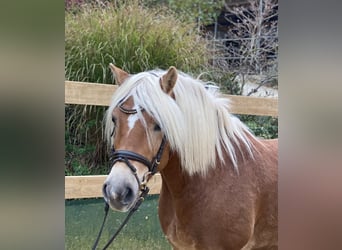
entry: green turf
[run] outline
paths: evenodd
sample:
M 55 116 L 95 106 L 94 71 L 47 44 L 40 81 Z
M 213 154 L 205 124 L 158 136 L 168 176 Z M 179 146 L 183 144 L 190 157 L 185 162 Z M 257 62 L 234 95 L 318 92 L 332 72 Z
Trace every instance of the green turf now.
M 157 213 L 158 205 L 158 195 L 150 195 L 143 203 L 136 213 L 132 216 L 130 220 L 109 248 L 110 249 L 120 249 L 124 250 L 129 249 L 139 250 L 164 249 L 169 250 L 171 248 L 161 230 Z M 83 199 L 79 200 L 65 200 L 65 249 L 91 249 L 100 228 L 104 214 L 104 203 L 103 199 Z M 114 212 L 110 210 L 108 216 L 107 220 L 99 245 L 100 250 L 119 226 L 127 214 L 126 213 Z

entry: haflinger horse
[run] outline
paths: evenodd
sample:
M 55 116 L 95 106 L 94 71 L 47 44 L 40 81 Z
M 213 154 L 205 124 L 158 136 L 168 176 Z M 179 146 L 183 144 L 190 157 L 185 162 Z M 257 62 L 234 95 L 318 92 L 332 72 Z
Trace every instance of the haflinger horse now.
M 113 96 L 112 102 L 106 114 L 106 135 L 117 156 L 103 187 L 104 199 L 114 211 L 127 211 L 133 207 L 139 195 L 139 185 L 147 181 L 155 171 L 149 168 L 154 164 L 162 176 L 162 185 L 159 201 L 159 216 L 161 227 L 173 249 L 233 250 L 238 249 L 277 249 L 277 152 L 278 144 L 277 140 L 262 140 L 253 135 L 246 126 L 236 117 L 229 113 L 229 100 L 218 93 L 206 89 L 203 82 L 179 71 L 174 67 L 170 67 L 168 71 L 156 70 L 131 75 L 110 63 L 111 69 L 119 85 Z

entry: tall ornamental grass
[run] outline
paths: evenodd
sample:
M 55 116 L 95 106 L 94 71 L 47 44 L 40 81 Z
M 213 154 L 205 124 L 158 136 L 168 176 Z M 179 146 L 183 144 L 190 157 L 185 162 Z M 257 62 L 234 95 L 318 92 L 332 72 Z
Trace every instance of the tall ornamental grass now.
M 181 23 L 169 12 L 165 9 L 149 9 L 140 5 L 135 1 L 128 1 L 128 3 L 117 6 L 112 4 L 105 7 L 90 5 L 85 5 L 77 12 L 66 11 L 65 22 L 65 67 L 66 79 L 91 82 L 112 83 L 112 77 L 107 65 L 111 62 L 129 72 L 135 73 L 156 68 L 167 68 L 172 64 L 183 71 L 197 73 L 201 72 L 207 65 L 208 57 L 205 41 L 196 32 L 195 25 Z
M 196 75 L 201 72 L 207 67 L 208 58 L 206 43 L 196 32 L 196 25 L 182 23 L 169 11 L 163 8 L 153 9 L 144 7 L 136 1 L 114 1 L 116 3 L 97 5 L 86 4 L 66 11 L 65 16 L 65 76 L 66 80 L 105 83 L 113 83 L 112 75 L 108 67 L 109 63 L 113 63 L 131 73 L 135 73 L 156 68 L 166 69 L 172 65 L 183 71 L 192 73 Z M 66 149 L 66 175 L 102 173 L 107 171 L 100 167 L 106 165 L 106 155 L 107 151 L 102 137 L 102 118 L 106 107 L 71 105 L 66 105 L 65 119 L 66 127 L 65 137 Z

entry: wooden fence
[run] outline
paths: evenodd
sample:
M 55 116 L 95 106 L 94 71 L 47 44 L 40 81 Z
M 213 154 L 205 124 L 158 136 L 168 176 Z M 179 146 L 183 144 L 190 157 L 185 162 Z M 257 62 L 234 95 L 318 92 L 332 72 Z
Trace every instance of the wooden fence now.
M 111 98 L 117 87 L 116 85 L 79 82 L 65 81 L 65 104 L 71 104 L 90 105 L 107 106 L 110 104 Z M 107 175 L 97 175 L 93 176 L 65 176 L 65 199 L 82 198 L 89 198 L 102 197 L 102 186 Z M 231 112 L 237 114 L 245 114 L 265 116 L 278 116 L 278 99 L 272 98 L 262 98 L 228 95 L 223 95 L 232 101 Z M 159 194 L 161 186 L 161 178 L 160 174 L 156 174 L 149 182 L 150 194 Z

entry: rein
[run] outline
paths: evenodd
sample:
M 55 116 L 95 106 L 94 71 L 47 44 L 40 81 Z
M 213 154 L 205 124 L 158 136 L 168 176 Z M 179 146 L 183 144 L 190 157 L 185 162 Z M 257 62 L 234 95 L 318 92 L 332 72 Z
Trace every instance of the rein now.
M 121 150 L 113 151 L 111 158 L 114 164 L 119 161 L 124 162 L 130 169 L 134 175 L 138 183 L 141 192 L 139 196 L 136 200 L 134 206 L 130 209 L 128 214 L 122 223 L 117 230 L 109 240 L 106 244 L 103 249 L 107 249 L 117 236 L 133 214 L 137 211 L 139 207 L 142 203 L 149 192 L 149 188 L 147 187 L 148 177 L 152 177 L 156 173 L 165 147 L 166 141 L 166 137 L 164 135 L 157 153 L 155 157 L 150 161 L 143 156 L 134 152 L 126 150 Z M 149 170 L 145 175 L 142 182 L 138 179 L 136 168 L 131 164 L 129 160 L 137 161 L 145 165 Z M 97 246 L 102 233 L 109 209 L 109 206 L 107 202 L 105 202 L 105 213 L 103 221 L 98 235 L 92 248 L 92 250 L 95 250 Z M 119 108 L 121 111 L 127 114 L 133 114 L 137 113 L 137 109 L 127 109 L 120 105 Z
M 133 208 L 130 209 L 129 213 L 121 224 L 117 230 L 109 240 L 103 248 L 103 250 L 108 248 L 109 246 L 114 240 L 120 232 L 122 229 L 127 223 L 134 212 L 138 210 L 139 207 L 144 200 L 149 191 L 149 189 L 146 185 L 145 188 L 140 195 L 135 204 Z M 102 233 L 107 216 L 108 215 L 109 207 L 108 203 L 105 203 L 105 212 L 104 219 L 102 224 L 98 235 L 94 244 L 92 248 L 92 250 L 95 250 L 97 246 Z

